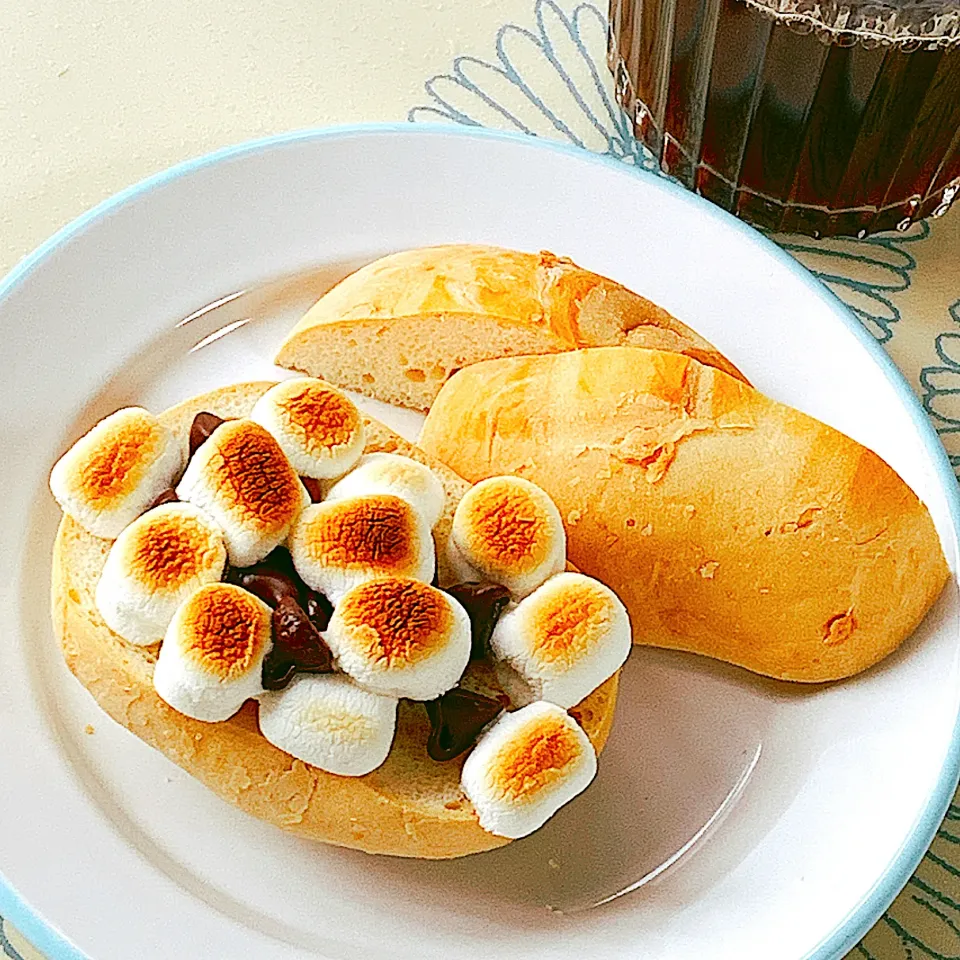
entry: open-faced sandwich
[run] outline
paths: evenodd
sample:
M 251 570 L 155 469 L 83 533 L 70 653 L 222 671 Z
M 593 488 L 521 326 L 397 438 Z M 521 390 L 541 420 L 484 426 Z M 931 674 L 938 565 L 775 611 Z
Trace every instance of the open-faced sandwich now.
M 495 476 L 474 487 L 358 410 L 344 394 L 317 379 L 229 386 L 182 403 L 157 417 L 142 408 L 123 408 L 100 422 L 57 461 L 49 484 L 64 513 L 54 547 L 52 599 L 55 626 L 68 666 L 108 714 L 244 811 L 303 836 L 373 852 L 428 858 L 455 857 L 499 846 L 534 831 L 591 782 L 613 719 L 619 669 L 629 653 L 631 630 L 624 606 L 610 588 L 567 567 L 564 525 L 551 498 L 529 480 Z
M 359 411 L 334 385 L 311 377 L 222 388 L 155 416 L 137 407 L 116 412 L 78 441 L 52 470 L 51 489 L 64 510 L 53 562 L 53 618 L 69 667 L 109 714 L 243 810 L 301 835 L 373 852 L 442 859 L 487 850 L 534 831 L 589 784 L 612 723 L 619 671 L 633 642 L 700 653 L 782 680 L 821 682 L 851 676 L 884 658 L 915 630 L 950 576 L 930 514 L 906 483 L 876 454 L 825 424 L 762 395 L 708 342 L 653 303 L 561 257 L 456 244 L 396 254 L 363 268 L 322 297 L 286 338 L 277 361 L 389 402 L 429 411 L 417 449 Z

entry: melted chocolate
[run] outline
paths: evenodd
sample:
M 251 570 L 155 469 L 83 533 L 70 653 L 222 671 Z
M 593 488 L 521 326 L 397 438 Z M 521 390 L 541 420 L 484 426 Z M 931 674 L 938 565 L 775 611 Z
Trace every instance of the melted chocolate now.
M 250 567 L 230 569 L 227 576 L 229 582 L 237 584 L 255 595 L 272 607 L 276 607 L 283 597 L 287 596 L 302 605 L 306 603 L 307 588 L 296 572 L 289 553 L 284 547 L 278 547 L 262 561 Z
M 509 591 L 504 587 L 496 584 L 469 582 L 457 584 L 448 588 L 446 592 L 459 602 L 467 612 L 471 623 L 471 659 L 476 660 L 489 656 L 489 642 L 497 622 L 510 599 Z
M 295 673 L 333 673 L 333 660 L 331 652 L 317 629 L 296 600 L 289 596 L 282 596 L 273 612 L 273 646 L 264 660 L 262 670 L 262 684 L 266 690 L 281 690 L 292 680 Z
M 323 498 L 323 491 L 321 481 L 308 477 L 300 476 L 300 479 L 310 496 L 312 503 L 319 503 Z
M 214 414 L 206 411 L 197 413 L 191 425 L 189 437 L 189 451 L 191 458 L 197 450 L 225 420 Z
M 334 610 L 333 606 L 323 594 L 306 587 L 306 601 L 305 610 L 313 625 L 320 631 L 326 630 Z
M 179 502 L 178 496 L 173 488 L 168 488 L 161 493 L 150 505 L 147 509 L 152 509 L 163 504 L 171 502 Z
M 437 699 L 425 702 L 425 706 L 432 727 L 427 746 L 428 756 L 437 761 L 445 761 L 455 758 L 470 748 L 476 741 L 483 728 L 501 712 L 502 706 L 497 700 L 456 686 Z
M 257 596 L 271 607 L 276 608 L 282 599 L 287 598 L 299 603 L 300 595 L 300 589 L 295 581 L 279 571 L 273 571 L 258 573 L 247 570 L 240 570 L 238 579 L 240 586 Z

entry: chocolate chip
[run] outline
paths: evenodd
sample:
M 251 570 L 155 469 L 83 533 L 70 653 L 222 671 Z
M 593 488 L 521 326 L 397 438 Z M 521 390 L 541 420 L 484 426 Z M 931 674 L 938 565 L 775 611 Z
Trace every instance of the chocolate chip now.
M 276 548 L 255 567 L 262 567 L 280 572 L 300 582 L 293 563 L 291 554 L 286 547 L 281 546 Z
M 191 426 L 189 437 L 189 451 L 191 458 L 197 450 L 225 420 L 214 414 L 203 410 L 195 416 Z
M 455 686 L 437 699 L 425 702 L 425 706 L 431 725 L 431 732 L 427 745 L 427 751 L 430 757 L 437 761 L 446 761 L 459 756 L 474 744 L 483 728 L 502 711 L 501 705 L 497 700 Z
M 148 510 L 166 503 L 173 502 L 179 502 L 178 496 L 173 488 L 167 488 L 154 500 L 148 508 Z
M 305 612 L 313 624 L 319 631 L 324 631 L 328 626 L 334 610 L 333 606 L 324 595 L 307 587 Z
M 258 597 L 270 606 L 276 609 L 283 598 L 288 598 L 296 602 L 300 600 L 300 591 L 298 585 L 289 577 L 277 571 L 258 573 L 243 571 L 239 579 L 239 585 Z
M 471 624 L 471 659 L 481 659 L 487 656 L 489 651 L 489 642 L 497 622 L 510 599 L 509 591 L 503 586 L 489 583 L 465 582 L 449 587 L 446 591 L 463 606 L 468 614 Z
M 229 569 L 226 579 L 248 590 L 272 607 L 276 607 L 282 597 L 287 596 L 302 605 L 306 603 L 308 589 L 296 572 L 289 553 L 284 547 L 278 547 L 262 561 L 249 567 Z
M 300 476 L 300 479 L 310 496 L 312 503 L 319 503 L 323 498 L 323 491 L 321 483 L 318 479 Z
M 286 686 L 297 672 L 318 674 L 334 672 L 332 654 L 318 631 L 296 600 L 288 596 L 282 596 L 273 612 L 273 647 L 264 659 L 262 671 L 262 683 L 265 689 L 278 690 Z

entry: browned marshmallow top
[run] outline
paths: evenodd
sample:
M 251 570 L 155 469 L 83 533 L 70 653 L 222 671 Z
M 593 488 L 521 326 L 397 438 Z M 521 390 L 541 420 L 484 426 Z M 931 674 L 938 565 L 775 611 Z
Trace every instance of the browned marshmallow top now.
M 552 595 L 549 602 L 534 605 L 527 627 L 532 635 L 535 658 L 542 664 L 558 663 L 569 666 L 579 662 L 587 655 L 597 638 L 603 635 L 609 625 L 611 599 L 600 583 L 572 581 Z
M 434 651 L 447 645 L 454 624 L 449 602 L 441 592 L 427 584 L 411 578 L 391 578 L 371 581 L 355 588 L 346 596 L 337 609 L 337 616 L 343 627 L 342 640 L 371 662 L 382 662 L 389 667 L 414 664 L 426 658 Z
M 129 528 L 132 534 L 122 545 L 124 549 L 123 567 L 133 579 L 149 589 L 173 592 L 215 565 L 218 560 L 222 567 L 224 550 L 221 537 L 214 527 L 201 517 L 186 515 L 183 510 L 160 507 L 144 515 L 135 527 Z
M 166 442 L 165 431 L 156 419 L 146 411 L 133 408 L 104 422 L 96 445 L 90 448 L 86 457 L 74 465 L 68 476 L 73 495 L 89 504 L 92 509 L 108 510 L 117 502 L 129 496 L 142 482 L 148 469 L 163 449 Z
M 303 450 L 312 456 L 322 457 L 329 449 L 346 445 L 354 440 L 361 425 L 361 418 L 357 408 L 350 400 L 338 391 L 319 381 L 307 382 L 299 381 L 303 384 L 297 391 L 276 401 L 277 413 L 282 419 L 287 432 L 295 437 Z
M 299 478 L 274 438 L 262 427 L 246 418 L 224 422 L 198 451 L 194 458 L 201 458 L 203 480 L 215 491 L 217 498 L 224 508 L 241 517 L 244 524 L 251 523 L 265 531 L 280 528 L 289 523 L 302 506 L 303 491 Z
M 271 640 L 272 610 L 255 596 L 240 587 L 225 583 L 213 583 L 201 588 L 189 598 L 179 612 L 179 643 L 185 658 L 199 669 L 224 681 L 234 680 L 247 674 Z
M 497 752 L 489 773 L 489 781 L 503 799 L 515 803 L 533 802 L 539 799 L 541 792 L 564 778 L 569 768 L 577 763 L 582 757 L 584 749 L 575 732 L 560 718 L 552 717 L 533 719 Z
M 313 562 L 345 569 L 372 568 L 382 572 L 395 572 L 402 575 L 417 565 L 420 546 L 416 514 L 407 502 L 393 495 L 378 494 L 332 502 L 329 509 L 311 518 L 305 532 L 304 543 L 307 554 Z
M 463 508 L 462 527 L 466 532 L 466 543 L 477 562 L 481 565 L 518 574 L 533 570 L 546 560 L 553 530 L 551 519 L 540 503 L 531 498 L 527 491 L 512 484 L 508 482 L 502 483 L 491 482 L 482 488 L 476 489 Z

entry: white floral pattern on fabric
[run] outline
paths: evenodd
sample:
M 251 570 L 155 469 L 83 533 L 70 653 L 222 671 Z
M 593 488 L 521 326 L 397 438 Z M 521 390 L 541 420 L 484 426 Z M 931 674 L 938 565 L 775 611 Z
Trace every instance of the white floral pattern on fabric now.
M 546 137 L 598 152 L 658 173 L 655 159 L 633 136 L 630 120 L 616 102 L 612 76 L 604 60 L 607 32 L 606 18 L 595 5 L 580 3 L 568 14 L 553 0 L 537 0 L 534 10 L 535 32 L 514 24 L 503 25 L 495 38 L 495 57 L 489 61 L 468 55 L 455 58 L 450 72 L 432 77 L 424 86 L 432 102 L 409 111 L 410 121 L 454 122 Z

